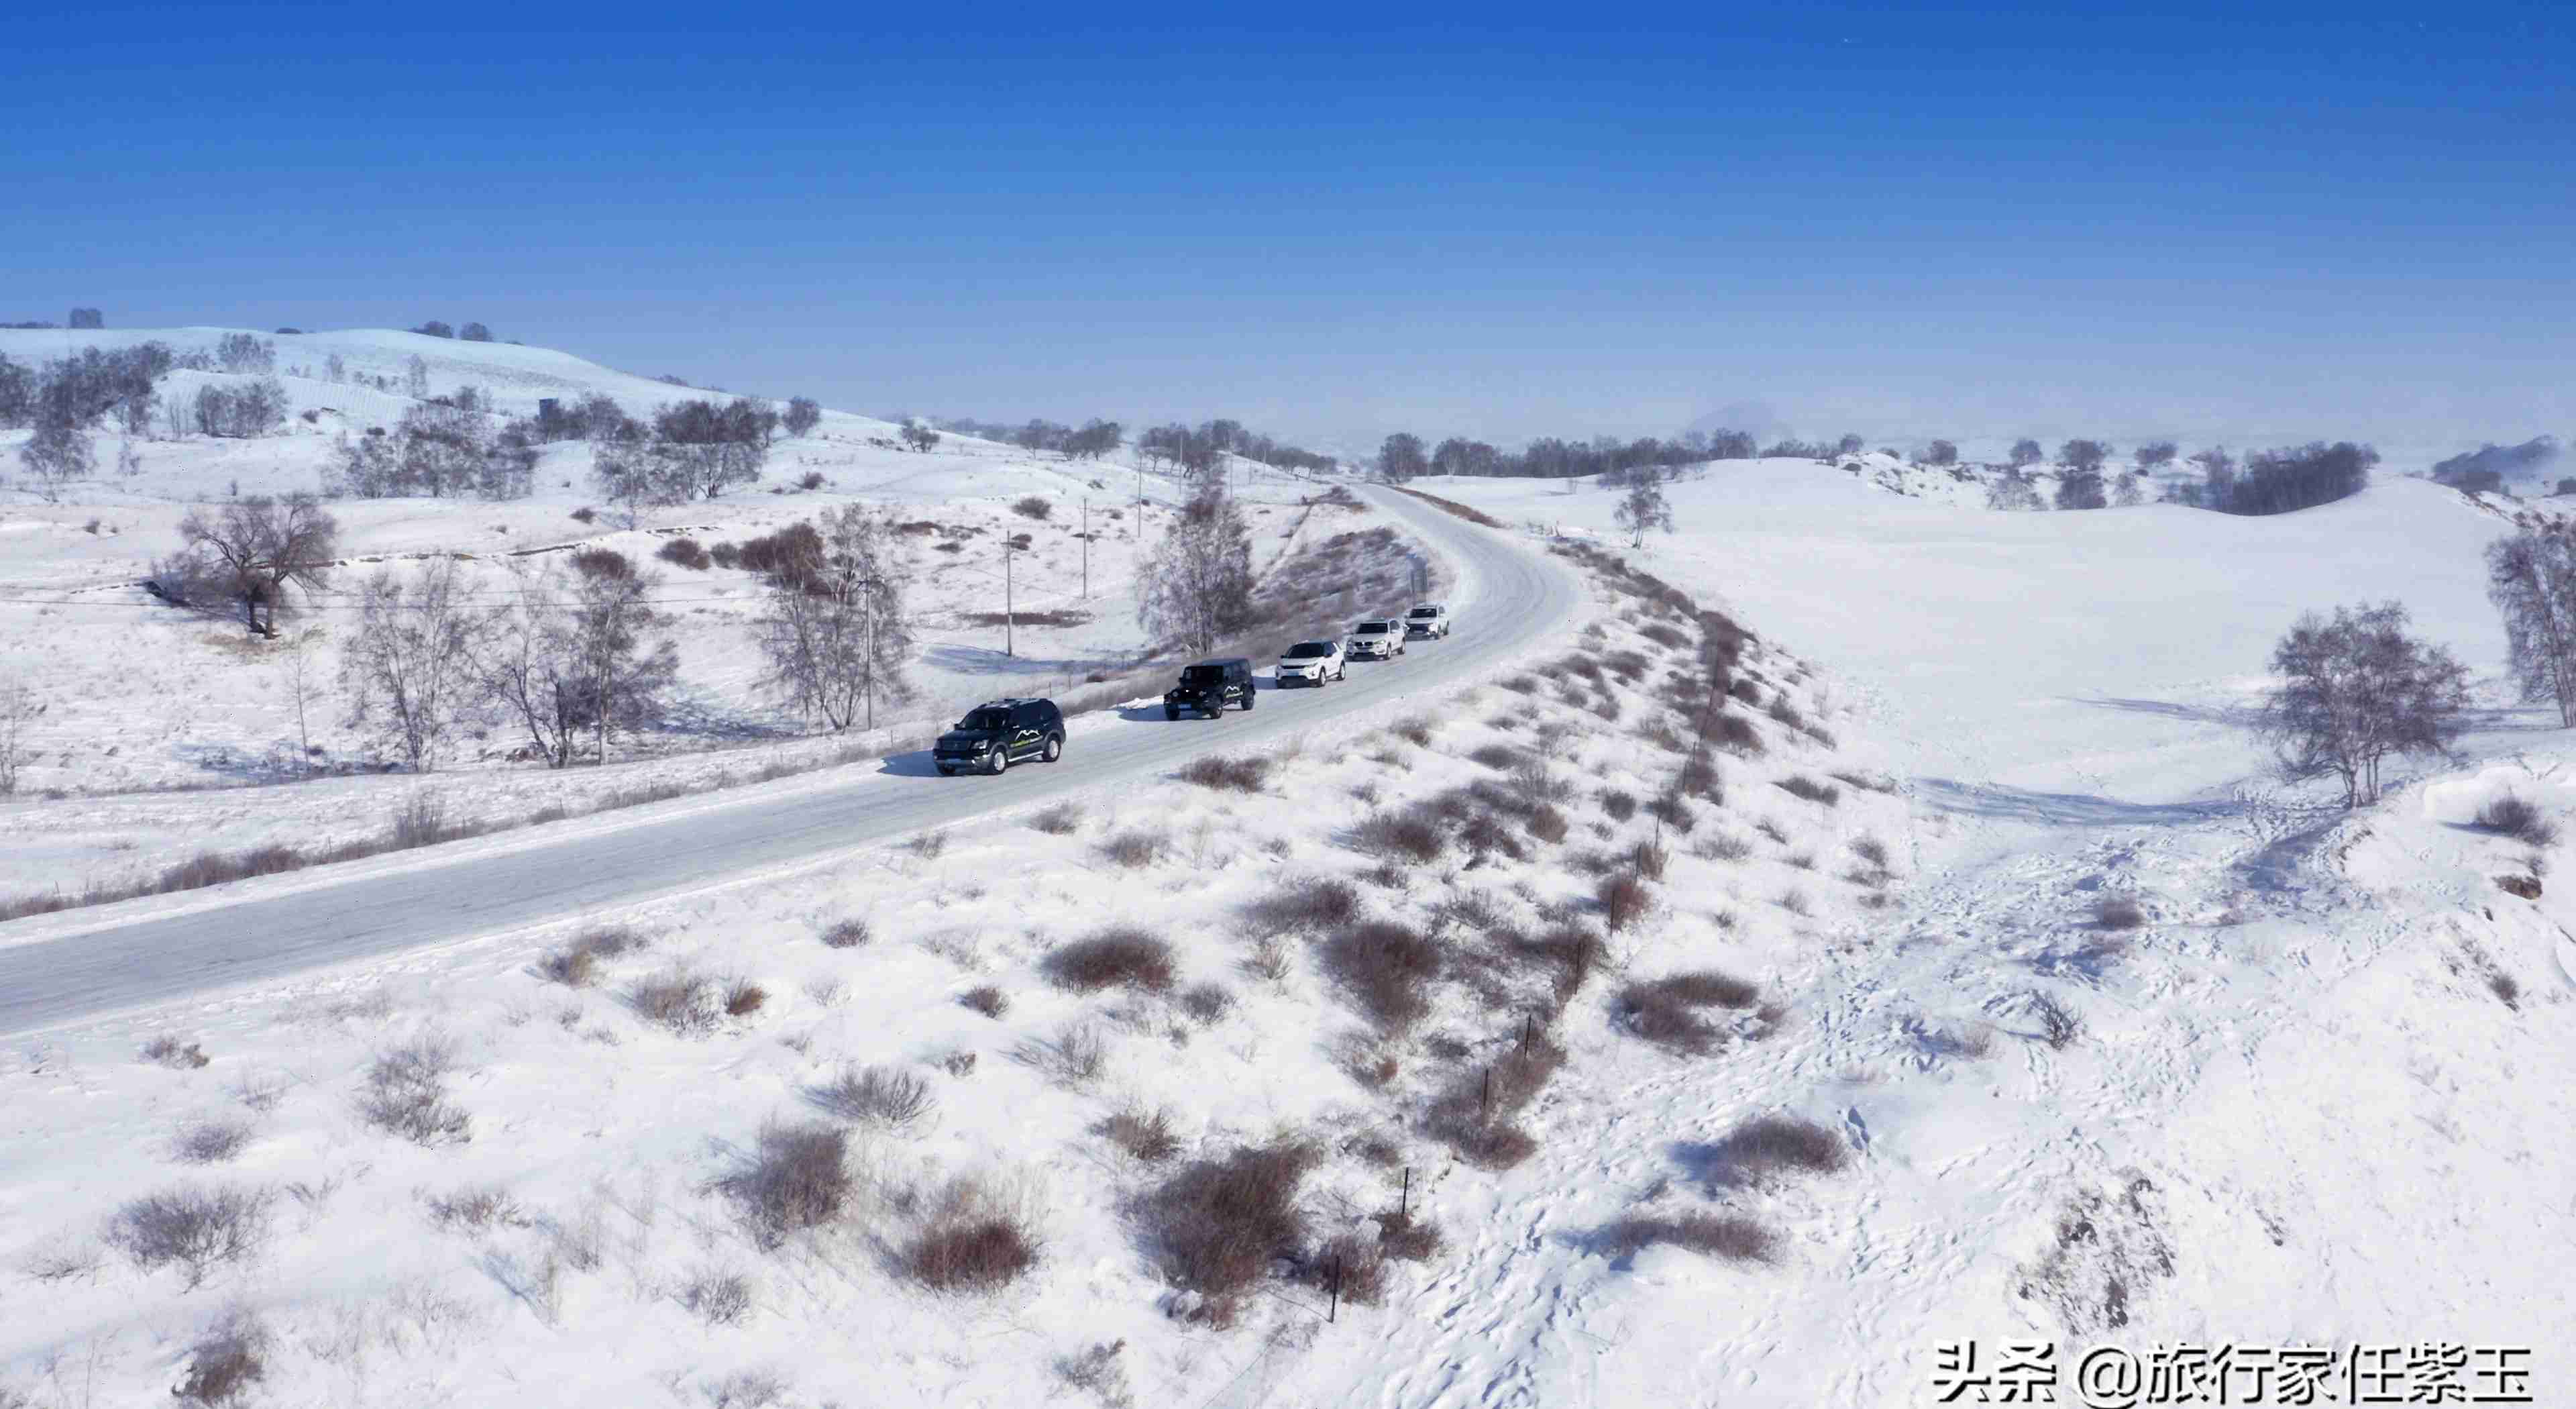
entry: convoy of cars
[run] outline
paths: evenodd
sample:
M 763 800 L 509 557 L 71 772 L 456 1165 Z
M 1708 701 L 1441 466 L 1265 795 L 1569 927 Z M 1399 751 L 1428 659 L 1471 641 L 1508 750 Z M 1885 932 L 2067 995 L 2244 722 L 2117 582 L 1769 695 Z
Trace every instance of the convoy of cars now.
M 943 777 L 965 770 L 999 775 L 1018 761 L 1056 762 L 1062 756 L 1066 735 L 1062 712 L 1051 699 L 1013 697 L 979 704 L 934 743 L 933 762 Z M 1344 679 L 1352 660 L 1390 660 L 1404 654 L 1408 638 L 1446 639 L 1452 620 L 1444 604 L 1417 604 L 1405 616 L 1368 618 L 1356 623 L 1346 639 L 1298 642 L 1283 652 L 1274 670 L 1275 686 L 1322 685 Z M 1228 709 L 1251 710 L 1257 705 L 1257 685 L 1250 660 L 1238 657 L 1203 660 L 1184 668 L 1176 685 L 1161 698 L 1167 721 L 1194 712 L 1216 720 Z

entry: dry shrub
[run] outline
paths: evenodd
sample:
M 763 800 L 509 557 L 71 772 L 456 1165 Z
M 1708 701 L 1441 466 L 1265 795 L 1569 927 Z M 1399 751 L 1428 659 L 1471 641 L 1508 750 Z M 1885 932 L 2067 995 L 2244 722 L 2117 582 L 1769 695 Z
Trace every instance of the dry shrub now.
M 1052 502 L 1039 495 L 1029 495 L 1016 500 L 1011 506 L 1013 513 L 1032 520 L 1045 521 L 1051 517 Z
M 1536 1142 L 1514 1122 L 1516 1117 L 1542 1090 L 1566 1059 L 1565 1050 L 1543 1034 L 1512 1046 L 1498 1059 L 1482 1067 L 1462 1069 L 1432 1101 L 1423 1118 L 1426 1132 L 1452 1147 L 1465 1161 L 1493 1171 L 1514 1167 L 1536 1151 Z
M 2040 1038 L 2053 1050 L 2062 1050 L 2071 1045 L 2082 1035 L 2081 1019 L 2047 993 L 2033 992 L 2029 999 L 2029 1007 L 2040 1028 Z
M 1538 840 L 1551 845 L 1561 843 L 1569 832 L 1569 821 L 1559 809 L 1552 805 L 1543 804 L 1529 812 L 1524 823 L 1530 834 Z
M 1282 984 L 1291 970 L 1291 963 L 1287 948 L 1276 936 L 1264 936 L 1255 943 L 1241 965 L 1244 972 L 1274 985 Z
M 1664 880 L 1669 865 L 1670 855 L 1669 849 L 1654 840 L 1644 840 L 1637 843 L 1630 853 L 1631 866 L 1637 874 L 1652 882 Z
M 203 1069 L 210 1061 L 196 1042 L 183 1042 L 176 1036 L 166 1033 L 155 1036 L 140 1049 L 141 1059 L 175 1070 Z
M 1513 940 L 1510 947 L 1516 956 L 1540 966 L 1547 972 L 1552 990 L 1560 1006 L 1578 993 L 1586 980 L 1606 960 L 1607 952 L 1603 939 L 1576 925 L 1561 925 L 1532 940 Z
M 1829 784 L 1823 784 L 1802 775 L 1794 775 L 1786 779 L 1778 781 L 1775 785 L 1793 796 L 1829 807 L 1836 805 L 1840 797 L 1840 790 Z
M 988 984 L 976 986 L 959 996 L 960 1004 L 989 1018 L 999 1019 L 1008 1008 L 1008 998 L 997 986 Z
M 474 1185 L 460 1188 L 449 1194 L 426 1198 L 425 1205 L 433 1224 L 442 1231 L 465 1231 L 481 1233 L 496 1227 L 524 1227 L 529 1220 L 518 1202 L 503 1188 L 497 1185 Z
M 628 992 L 628 1002 L 638 1016 L 677 1035 L 699 1035 L 711 1030 L 716 1025 L 718 1013 L 714 983 L 707 976 L 680 965 L 660 975 L 639 981 Z
M 1697 1056 L 1713 1051 L 1722 1039 L 1721 1031 L 1702 1017 L 1700 1010 L 1712 1007 L 1746 1009 L 1756 1004 L 1760 992 L 1754 984 L 1713 971 L 1694 971 L 1624 986 L 1613 1000 L 1613 1010 L 1626 1028 L 1641 1039 L 1679 1054 Z
M 900 1254 L 904 1270 L 919 1284 L 940 1293 L 991 1292 L 1011 1283 L 1036 1265 L 1040 1248 L 1025 1201 L 981 1178 L 961 1175 L 942 1188 L 925 1223 Z
M 721 1187 L 739 1201 L 755 1238 L 765 1247 L 773 1247 L 798 1231 L 822 1226 L 839 1218 L 856 1186 L 847 1165 L 847 1132 L 819 1122 L 789 1123 L 773 1121 L 760 1128 L 755 1148 L 744 1165 L 721 1181 Z
M 1179 1000 L 1182 1010 L 1192 1019 L 1202 1024 L 1212 1024 L 1224 1018 L 1234 1005 L 1234 996 L 1229 990 L 1215 983 L 1200 983 L 1190 987 L 1183 992 Z
M 1168 1282 L 1206 1298 L 1208 1318 L 1221 1325 L 1231 1320 L 1234 1300 L 1260 1280 L 1276 1257 L 1296 1252 L 1305 1241 L 1305 1223 L 1297 1201 L 1304 1180 L 1321 1158 L 1316 1147 L 1301 1138 L 1283 1137 L 1268 1144 L 1236 1148 L 1221 1158 L 1199 1159 L 1176 1172 L 1137 1201 L 1136 1222 L 1150 1253 Z
M 1714 759 L 1705 753 L 1695 753 L 1685 761 L 1675 780 L 1674 791 L 1688 796 L 1700 798 L 1716 806 L 1723 806 L 1725 799 L 1722 777 Z
M 1426 1261 L 1439 1252 L 1445 1240 L 1438 1226 L 1408 1207 L 1381 1212 L 1376 1219 L 1379 1230 L 1379 1247 L 1384 1256 L 1397 1260 L 1417 1262 Z
M 1757 1182 L 1790 1173 L 1819 1174 L 1839 1172 L 1849 1161 L 1848 1147 L 1835 1132 L 1812 1121 L 1783 1113 L 1749 1119 L 1703 1153 L 1701 1161 L 1707 1179 L 1714 1181 Z
M 370 1064 L 359 1100 L 360 1115 L 371 1125 L 426 1147 L 469 1139 L 470 1115 L 448 1099 L 443 1080 L 454 1066 L 454 1042 L 438 1034 L 424 1034 L 411 1041 L 379 1052 Z
M 2475 817 L 2475 824 L 2482 829 L 2508 836 L 2537 848 L 2545 848 L 2555 844 L 2559 834 L 2557 829 L 2536 806 L 2512 793 L 2506 793 L 2484 805 Z
M 865 918 L 847 917 L 834 922 L 822 931 L 821 940 L 828 948 L 843 949 L 861 947 L 867 944 L 872 936 L 871 926 Z
M 1501 772 L 1511 772 L 1529 762 L 1528 755 L 1518 748 L 1503 743 L 1491 743 L 1471 751 L 1468 756 L 1472 761 Z
M 928 1114 L 935 1100 L 926 1080 L 915 1073 L 890 1067 L 846 1065 L 833 1078 L 810 1093 L 816 1104 L 833 1114 L 852 1121 L 896 1129 L 909 1128 Z
M 1607 1226 L 1596 1235 L 1610 1256 L 1623 1261 L 1650 1246 L 1667 1245 L 1726 1260 L 1770 1262 L 1777 1253 L 1778 1236 L 1751 1219 L 1739 1216 L 1693 1212 L 1671 1217 L 1627 1217 Z
M 1170 844 L 1169 833 L 1160 830 L 1139 828 L 1120 833 L 1103 842 L 1100 849 L 1105 858 L 1122 867 L 1136 869 L 1152 865 L 1162 859 Z
M 1013 1055 L 1018 1060 L 1069 1086 L 1083 1086 L 1098 1078 L 1105 1068 L 1106 1046 L 1097 1029 L 1087 1023 L 1076 1021 L 1065 1025 L 1052 1039 L 1030 1039 L 1014 1049 Z
M 1432 737 L 1431 723 L 1425 717 L 1415 716 L 1398 721 L 1388 728 L 1389 733 L 1418 747 L 1428 747 Z
M 1881 873 L 1888 870 L 1890 857 L 1886 845 L 1874 837 L 1864 834 L 1849 842 L 1850 851 Z
M 1385 1252 L 1378 1242 L 1357 1232 L 1344 1232 L 1325 1241 L 1296 1263 L 1296 1280 L 1327 1300 L 1369 1306 L 1381 1305 L 1386 1291 Z
M 1534 695 L 1540 690 L 1540 683 L 1534 678 L 1527 675 L 1517 675 L 1501 682 L 1502 688 L 1512 692 L 1524 695 Z
M 1766 817 L 1758 820 L 1753 824 L 1756 831 L 1776 844 L 1786 846 L 1788 839 L 1787 833 L 1775 820 Z
M 1812 851 L 1800 851 L 1781 857 L 1783 863 L 1793 868 L 1808 871 L 1815 870 L 1816 858 Z
M 1262 790 L 1271 766 L 1271 760 L 1259 756 L 1235 758 L 1212 755 L 1204 755 L 1190 761 L 1179 770 L 1176 776 L 1182 781 L 1217 790 L 1258 793 Z
M 1078 830 L 1085 815 L 1083 807 L 1077 802 L 1063 801 L 1044 808 L 1031 817 L 1029 825 L 1047 835 L 1070 835 Z
M 755 1288 L 751 1279 L 743 1273 L 718 1267 L 704 1267 L 693 1273 L 679 1291 L 682 1304 L 712 1327 L 741 1324 L 749 1315 L 755 1302 Z
M 221 1117 L 193 1121 L 182 1127 L 173 1142 L 172 1156 L 183 1162 L 200 1164 L 227 1161 L 238 1155 L 250 1142 L 252 1130 L 246 1122 Z
M 1713 717 L 1706 731 L 1707 741 L 1743 757 L 1757 756 L 1765 752 L 1765 745 L 1750 722 L 1739 714 L 1727 713 Z
M 1423 810 L 1410 809 L 1400 812 L 1378 812 L 1365 819 L 1352 831 L 1355 849 L 1382 860 L 1401 860 L 1424 865 L 1437 860 L 1446 849 L 1447 839 L 1437 821 Z
M 1442 969 L 1442 946 L 1412 929 L 1389 920 L 1363 923 L 1336 935 L 1323 946 L 1322 957 L 1326 971 L 1383 1030 L 1402 1031 L 1428 1012 L 1428 987 Z
M 646 941 L 640 934 L 626 927 L 605 927 L 587 931 L 560 948 L 549 953 L 540 963 L 541 972 L 550 980 L 571 987 L 584 987 L 595 981 L 601 961 L 618 957 L 643 947 Z
M 704 547 L 692 538 L 682 536 L 668 540 L 655 553 L 659 560 L 690 570 L 705 571 L 712 565 L 712 559 Z
M 2108 930 L 2127 930 L 2139 928 L 2145 924 L 2146 917 L 2143 909 L 2134 897 L 2120 894 L 2106 894 L 2097 898 L 2093 908 L 2093 920 L 2098 927 Z
M 1358 886 L 1326 876 L 1301 876 L 1251 903 L 1252 922 L 1272 932 L 1304 932 L 1308 935 L 1339 929 L 1360 917 L 1360 892 Z
M 254 1257 L 267 1239 L 275 1193 L 265 1188 L 217 1187 L 178 1187 L 127 1202 L 109 1219 L 102 1238 L 146 1273 L 174 1263 L 182 1270 L 188 1288 L 199 1286 L 214 1267 Z
M 1173 981 L 1170 944 L 1160 938 L 1133 927 L 1115 927 L 1056 948 L 1041 965 L 1056 986 L 1079 992 L 1093 992 L 1113 986 L 1157 992 L 1169 990 Z
M 1746 839 L 1729 834 L 1719 833 L 1695 845 L 1692 852 L 1703 860 L 1736 862 L 1748 858 L 1752 852 L 1752 844 Z
M 230 1313 L 191 1347 L 187 1371 L 171 1394 L 183 1403 L 213 1407 L 237 1404 L 265 1377 L 270 1338 L 264 1327 L 245 1313 Z
M 735 978 L 728 981 L 724 990 L 722 1007 L 726 1015 L 737 1018 L 746 1017 L 758 1011 L 764 1006 L 768 996 L 765 989 L 756 982 L 743 978 Z
M 933 829 L 914 836 L 906 845 L 915 856 L 925 860 L 934 860 L 944 854 L 948 843 L 948 837 L 945 829 Z
M 1655 821 L 1681 835 L 1689 835 L 1696 829 L 1697 817 L 1686 796 L 1677 790 L 1668 790 L 1646 804 L 1645 810 Z
M 1130 1106 L 1107 1117 L 1095 1129 L 1119 1148 L 1142 1163 L 1158 1164 L 1178 1154 L 1180 1142 L 1172 1127 L 1172 1119 L 1168 1110 L 1159 1107 L 1151 1110 Z
M 1605 789 L 1598 795 L 1603 812 L 1613 821 L 1624 822 L 1632 818 L 1637 809 L 1636 799 L 1629 793 L 1615 789 Z
M 1806 896 L 1794 887 L 1783 892 L 1778 898 L 1776 902 L 1781 909 L 1795 915 L 1805 917 L 1811 913 L 1811 905 Z
M 1632 870 L 1606 875 L 1596 888 L 1595 896 L 1607 928 L 1613 933 L 1619 933 L 1638 923 L 1650 913 L 1653 903 L 1652 889 L 1639 874 Z

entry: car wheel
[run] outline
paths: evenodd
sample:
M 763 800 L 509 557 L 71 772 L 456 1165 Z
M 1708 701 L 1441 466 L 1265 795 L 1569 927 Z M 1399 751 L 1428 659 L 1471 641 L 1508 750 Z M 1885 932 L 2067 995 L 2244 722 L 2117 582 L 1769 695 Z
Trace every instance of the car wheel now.
M 1008 766 L 1008 752 L 1005 746 L 996 746 L 990 754 L 986 769 L 988 775 L 999 775 L 1005 772 Z
M 1166 708 L 1164 712 L 1167 722 L 1176 721 L 1179 717 L 1179 713 L 1176 709 Z
M 1042 760 L 1049 763 L 1060 761 L 1063 741 L 1060 736 L 1050 734 L 1047 739 L 1042 752 Z
M 1244 694 L 1241 708 L 1247 712 L 1251 711 L 1257 703 L 1257 691 L 1248 688 Z
M 950 777 L 954 775 L 954 769 L 946 765 L 937 765 L 937 771 L 938 775 L 944 777 Z

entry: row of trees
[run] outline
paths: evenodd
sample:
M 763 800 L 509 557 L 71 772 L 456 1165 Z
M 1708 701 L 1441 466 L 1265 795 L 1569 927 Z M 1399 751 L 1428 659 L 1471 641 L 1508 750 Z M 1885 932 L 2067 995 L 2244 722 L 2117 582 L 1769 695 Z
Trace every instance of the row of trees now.
M 1094 417 L 1079 429 L 1037 417 L 1018 424 L 980 421 L 972 418 L 934 418 L 932 424 L 938 429 L 1019 447 L 1032 452 L 1052 452 L 1071 460 L 1096 459 L 1118 450 L 1125 442 L 1125 428 L 1119 423 Z
M 528 424 L 518 420 L 503 421 L 496 430 L 482 392 L 470 386 L 407 408 L 390 435 L 381 427 L 370 427 L 362 437 L 341 436 L 325 486 L 333 492 L 368 497 L 475 497 L 497 500 L 525 497 L 532 492 L 538 449 Z
M 1197 655 L 1207 653 L 1221 640 L 1247 626 L 1252 616 L 1254 583 L 1250 529 L 1239 505 L 1229 492 L 1221 461 L 1187 468 L 1188 494 L 1166 532 L 1140 566 L 1140 623 L 1152 634 Z
M 594 481 L 600 495 L 632 516 L 644 505 L 718 498 L 725 489 L 757 481 L 783 417 L 766 403 L 738 399 L 722 406 L 711 400 L 692 400 L 660 406 L 649 428 L 621 413 L 605 435 L 593 427 Z
M 1672 469 L 1713 459 L 1750 458 L 1756 453 L 1754 438 L 1744 432 L 1721 430 L 1713 433 L 1695 431 L 1670 441 L 1649 437 L 1623 442 L 1605 435 L 1584 443 L 1542 437 L 1515 454 L 1481 441 L 1452 437 L 1432 448 L 1412 433 L 1398 433 L 1384 438 L 1375 466 L 1381 475 L 1397 483 L 1423 474 L 1547 478 L 1566 478 L 1625 473 L 1640 467 Z M 1856 449 L 1859 437 L 1846 437 Z
M 460 331 L 444 321 L 431 320 L 409 330 L 414 333 L 434 337 L 472 342 L 490 342 L 494 339 L 489 329 L 481 322 L 467 322 Z

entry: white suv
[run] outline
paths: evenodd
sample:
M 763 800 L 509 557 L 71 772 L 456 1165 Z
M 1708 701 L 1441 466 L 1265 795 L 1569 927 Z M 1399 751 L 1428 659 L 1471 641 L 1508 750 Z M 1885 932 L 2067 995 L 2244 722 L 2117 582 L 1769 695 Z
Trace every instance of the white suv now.
M 1371 619 L 1357 623 L 1346 643 L 1346 654 L 1348 659 L 1388 659 L 1405 653 L 1406 632 L 1403 623 L 1396 619 Z
M 1417 634 L 1434 638 L 1445 638 L 1450 632 L 1450 619 L 1446 607 L 1436 604 L 1424 604 L 1415 606 L 1406 616 L 1405 624 L 1408 635 Z
M 1346 678 L 1346 658 L 1339 642 L 1318 640 L 1298 643 L 1290 647 L 1280 658 L 1275 673 L 1275 679 L 1280 688 L 1309 684 L 1319 687 L 1330 681 Z

